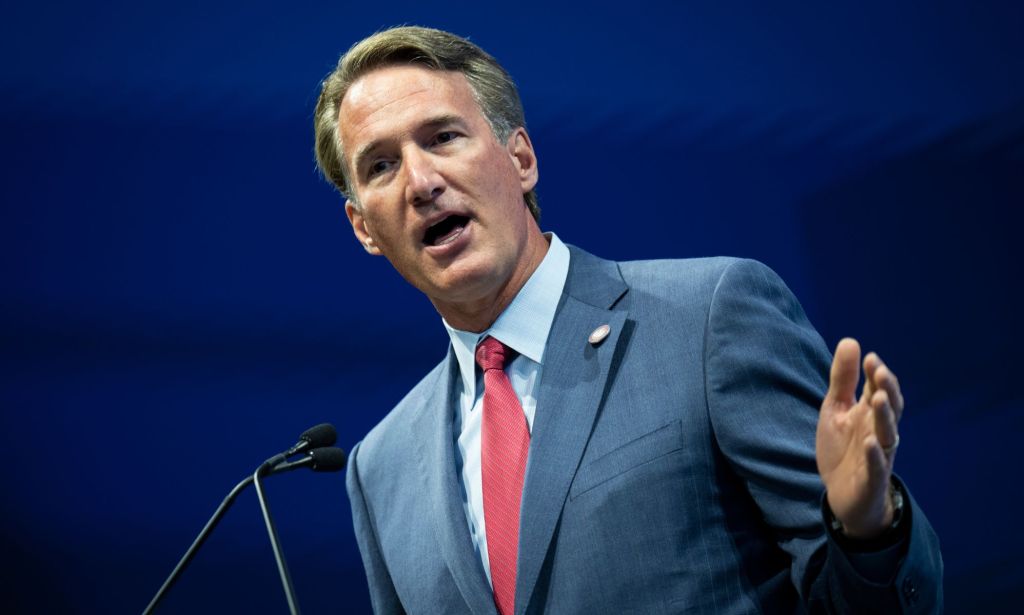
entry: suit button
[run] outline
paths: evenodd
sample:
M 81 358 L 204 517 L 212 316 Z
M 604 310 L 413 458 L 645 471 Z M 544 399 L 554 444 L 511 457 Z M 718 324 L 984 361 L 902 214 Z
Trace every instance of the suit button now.
M 918 600 L 919 594 L 917 589 L 911 578 L 907 577 L 904 580 L 902 584 L 902 592 L 906 602 L 911 605 L 915 604 Z

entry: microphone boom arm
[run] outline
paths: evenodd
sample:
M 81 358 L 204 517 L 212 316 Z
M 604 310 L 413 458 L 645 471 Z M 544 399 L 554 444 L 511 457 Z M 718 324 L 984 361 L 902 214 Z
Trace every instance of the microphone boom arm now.
M 246 487 L 254 481 L 254 476 L 246 476 L 230 491 L 196 538 L 144 611 L 142 615 L 150 615 L 156 606 L 164 597 L 177 580 L 226 513 L 237 497 Z
M 262 479 L 267 473 L 268 468 L 264 465 L 260 465 L 249 479 L 254 482 L 257 494 L 279 572 L 291 615 L 299 615 L 299 609 L 295 592 L 283 554 L 280 542 L 262 486 Z
M 263 489 L 262 479 L 267 476 L 306 467 L 316 472 L 337 472 L 345 466 L 346 456 L 340 448 L 329 446 L 335 442 L 334 427 L 328 424 L 321 424 L 304 433 L 300 442 L 287 452 L 269 459 L 258 467 L 253 474 L 244 478 L 230 491 L 143 612 L 143 615 L 151 615 L 158 604 L 163 600 L 241 492 L 250 484 L 255 483 L 257 494 L 290 610 L 293 615 L 298 615 L 299 611 L 294 589 L 283 555 L 280 543 Z M 307 451 L 302 460 L 286 462 L 287 457 L 300 451 Z

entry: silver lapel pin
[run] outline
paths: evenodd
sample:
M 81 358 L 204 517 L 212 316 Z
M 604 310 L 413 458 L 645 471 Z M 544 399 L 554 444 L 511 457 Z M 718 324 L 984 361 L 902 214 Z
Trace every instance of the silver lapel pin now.
M 606 338 L 610 332 L 610 326 L 607 324 L 602 324 L 593 331 L 589 336 L 588 340 L 590 344 L 596 346 Z

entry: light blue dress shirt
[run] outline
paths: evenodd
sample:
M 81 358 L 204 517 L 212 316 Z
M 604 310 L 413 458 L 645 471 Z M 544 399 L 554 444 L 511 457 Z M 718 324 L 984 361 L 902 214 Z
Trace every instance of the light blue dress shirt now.
M 505 370 L 522 405 L 528 426 L 531 432 L 536 409 L 536 397 L 543 367 L 543 354 L 555 314 L 568 274 L 570 255 L 568 248 L 551 232 L 549 249 L 541 263 L 517 295 L 489 329 L 481 333 L 468 332 L 455 329 L 445 322 L 459 366 L 461 377 L 456 385 L 458 404 L 455 412 L 456 462 L 463 488 L 463 504 L 471 536 L 489 583 L 490 574 L 483 503 L 481 466 L 481 435 L 483 392 L 483 378 L 474 361 L 477 342 L 487 336 L 492 336 L 519 353 Z

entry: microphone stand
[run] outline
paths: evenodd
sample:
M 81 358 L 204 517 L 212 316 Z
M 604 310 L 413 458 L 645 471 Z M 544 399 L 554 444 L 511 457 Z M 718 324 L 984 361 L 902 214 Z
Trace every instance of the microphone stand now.
M 295 594 L 283 556 L 279 540 L 262 487 L 262 478 L 268 475 L 308 467 L 315 471 L 332 472 L 340 470 L 345 464 L 345 454 L 341 449 L 332 447 L 336 439 L 335 427 L 324 422 L 305 431 L 295 445 L 286 451 L 269 459 L 259 466 L 255 472 L 238 483 L 228 494 L 143 612 L 143 615 L 151 615 L 155 608 L 163 599 L 213 531 L 237 497 L 248 485 L 255 482 L 258 497 L 279 570 L 291 613 L 295 615 L 299 613 Z M 309 455 L 301 461 L 285 462 L 290 457 L 308 449 Z
M 255 476 L 247 476 L 232 489 L 217 509 L 161 587 L 144 611 L 142 615 L 150 615 L 158 604 L 164 597 L 177 580 L 226 513 L 237 497 L 248 485 L 254 481 Z
M 266 464 L 262 464 L 248 480 L 254 483 L 272 547 L 291 615 L 300 615 L 296 596 L 283 554 L 280 542 L 262 486 L 262 478 L 272 469 Z

